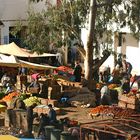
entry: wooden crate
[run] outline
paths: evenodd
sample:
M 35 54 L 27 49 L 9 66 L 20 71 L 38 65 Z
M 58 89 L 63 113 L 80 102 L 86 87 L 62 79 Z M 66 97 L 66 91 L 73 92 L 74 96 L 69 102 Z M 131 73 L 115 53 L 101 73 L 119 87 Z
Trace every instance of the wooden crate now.
M 133 98 L 132 96 L 128 97 L 125 95 L 120 95 L 119 98 L 119 100 L 130 104 L 138 104 L 139 102 L 138 98 Z
M 118 106 L 123 108 L 127 108 L 127 106 L 126 102 L 120 101 L 118 102 Z
M 38 99 L 40 100 L 42 105 L 48 105 L 48 99 L 40 98 Z
M 133 105 L 135 104 L 127 104 L 127 108 L 133 109 L 139 111 L 140 111 L 140 105 L 138 104 Z
M 43 108 L 46 106 L 44 105 L 40 105 L 36 106 L 33 110 L 35 112 L 39 114 L 43 113 Z
M 28 129 L 27 117 L 27 113 L 26 110 L 14 110 L 15 114 L 16 126 L 18 128 L 22 129 L 23 131 L 27 131 Z
M 121 101 L 119 101 L 118 104 L 119 107 L 133 109 L 139 111 L 140 109 L 140 104 L 132 104 Z
M 1 118 L 0 121 L 0 126 L 4 126 L 4 118 Z
M 5 127 L 12 127 L 10 126 L 16 127 L 16 116 L 14 110 L 10 109 L 7 109 L 5 112 Z
M 49 109 L 48 106 L 44 106 L 46 107 L 43 107 L 43 112 L 44 114 L 48 114 L 49 113 Z

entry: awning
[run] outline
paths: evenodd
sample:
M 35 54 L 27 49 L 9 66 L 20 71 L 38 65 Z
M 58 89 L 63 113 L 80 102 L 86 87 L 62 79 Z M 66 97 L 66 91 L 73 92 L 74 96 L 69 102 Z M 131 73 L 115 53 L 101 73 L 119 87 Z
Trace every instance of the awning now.
M 44 53 L 40 55 L 35 52 L 36 53 L 30 53 L 30 50 L 25 49 L 21 48 L 18 46 L 13 42 L 12 43 L 3 45 L 0 45 L 0 53 L 4 54 L 13 55 L 19 57 L 45 57 L 56 56 L 56 54 Z
M 43 65 L 34 63 L 26 62 L 28 61 L 18 60 L 21 67 L 23 67 L 35 69 L 43 70 L 52 69 L 56 69 L 57 67 L 47 65 Z
M 10 56 L 5 56 L 7 55 L 0 54 L 0 66 L 13 67 L 17 67 L 21 65 L 17 62 L 17 58 L 16 57 L 12 55 Z
M 35 69 L 43 70 L 52 69 L 56 69 L 57 67 L 47 65 L 43 65 L 34 63 L 32 63 L 25 61 L 19 59 L 12 55 L 10 56 L 5 55 L 1 54 L 0 55 L 0 66 L 13 67 L 23 67 Z

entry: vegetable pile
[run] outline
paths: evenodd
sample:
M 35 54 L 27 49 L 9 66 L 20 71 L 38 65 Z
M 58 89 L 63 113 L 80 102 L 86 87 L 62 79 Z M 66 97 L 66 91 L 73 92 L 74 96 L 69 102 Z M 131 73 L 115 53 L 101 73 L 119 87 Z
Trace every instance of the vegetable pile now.
M 3 98 L 1 99 L 6 102 L 8 101 L 12 101 L 13 97 L 19 96 L 19 93 L 15 92 L 11 92 L 13 93 L 10 93 L 6 96 Z
M 30 97 L 24 100 L 24 102 L 26 106 L 30 106 L 35 103 L 38 105 L 42 103 L 41 102 L 36 96 L 32 96 L 34 97 Z
M 110 106 L 104 105 L 106 106 L 101 105 L 97 107 L 92 109 L 89 114 L 89 115 L 93 116 L 92 117 L 97 115 L 101 115 L 105 114 L 106 115 L 111 114 L 115 117 L 122 117 L 123 118 L 132 116 L 132 114 L 137 114 L 133 109 L 129 109 L 129 108 L 124 109 L 120 107 L 116 106 Z
M 117 88 L 119 86 L 116 84 L 111 84 L 107 86 L 109 87 L 107 88 L 112 89 Z

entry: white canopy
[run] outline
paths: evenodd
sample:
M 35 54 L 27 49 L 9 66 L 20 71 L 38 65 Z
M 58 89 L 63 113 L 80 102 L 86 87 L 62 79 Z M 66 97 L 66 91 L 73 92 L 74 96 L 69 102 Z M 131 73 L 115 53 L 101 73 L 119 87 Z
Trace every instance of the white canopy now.
M 0 53 L 5 54 L 12 55 L 20 57 L 43 57 L 56 56 L 56 54 L 53 54 L 45 53 L 41 55 L 37 54 L 36 52 L 34 53 L 30 53 L 29 50 L 23 49 L 19 47 L 13 42 L 12 43 L 3 45 L 0 45 Z
M 50 69 L 56 69 L 57 67 L 47 65 L 43 65 L 34 63 L 26 62 L 28 61 L 18 60 L 20 64 L 21 67 L 25 67 L 35 69 L 43 70 L 47 69 L 45 70 Z
M 8 56 L 6 55 L 0 54 L 0 66 L 15 67 L 25 67 L 35 69 L 44 70 L 51 69 L 55 69 L 58 67 L 55 67 L 47 65 L 42 65 L 34 63 L 32 63 L 18 59 L 14 56 L 12 55 Z
M 18 67 L 19 66 L 19 62 L 18 64 L 17 61 L 16 57 L 12 56 L 14 55 L 8 56 L 1 54 L 0 55 L 0 66 L 14 67 Z

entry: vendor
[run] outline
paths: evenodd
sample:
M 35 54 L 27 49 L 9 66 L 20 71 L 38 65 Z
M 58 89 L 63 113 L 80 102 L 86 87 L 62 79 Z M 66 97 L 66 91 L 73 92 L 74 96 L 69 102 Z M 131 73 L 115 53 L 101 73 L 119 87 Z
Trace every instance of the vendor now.
M 29 86 L 28 87 L 29 92 L 32 92 L 33 95 L 39 95 L 37 94 L 41 93 L 41 87 L 39 81 L 38 83 L 38 78 L 39 80 L 40 76 L 38 73 L 37 75 L 33 77 L 32 75 L 32 80 L 33 80 Z
M 123 82 L 121 87 L 124 94 L 125 94 L 129 93 L 131 88 L 130 87 L 130 79 L 128 77 L 124 77 L 124 84 Z
M 111 105 L 111 101 L 112 103 L 111 98 L 110 91 L 108 87 L 106 86 L 108 85 L 104 85 L 101 89 L 100 93 L 101 92 L 100 104 L 103 105 Z

